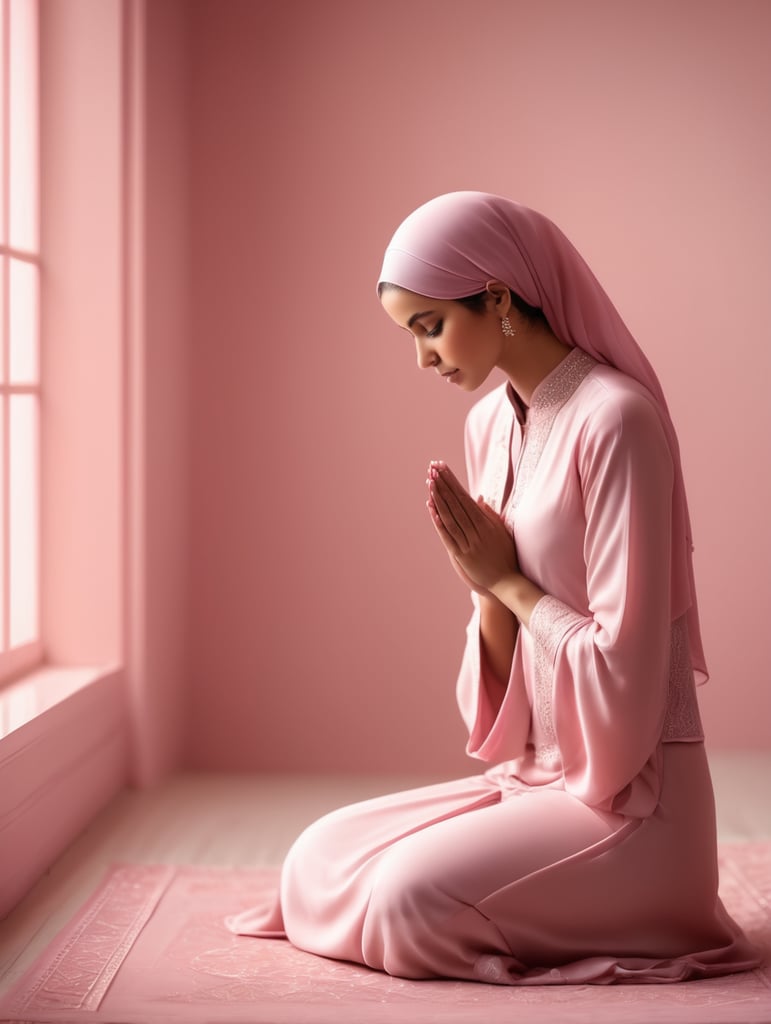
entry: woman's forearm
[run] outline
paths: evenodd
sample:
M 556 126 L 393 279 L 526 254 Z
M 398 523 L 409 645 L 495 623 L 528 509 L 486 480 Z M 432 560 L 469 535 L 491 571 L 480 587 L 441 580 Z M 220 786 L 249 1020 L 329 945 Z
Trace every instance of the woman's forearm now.
M 510 675 L 518 628 L 518 623 L 513 613 L 494 596 L 480 595 L 480 634 L 485 660 L 495 677 L 505 688 Z
M 500 604 L 515 617 L 515 621 L 528 627 L 533 609 L 540 599 L 545 596 L 543 591 L 535 584 L 517 572 L 504 576 L 492 590 L 492 596 L 497 599 Z

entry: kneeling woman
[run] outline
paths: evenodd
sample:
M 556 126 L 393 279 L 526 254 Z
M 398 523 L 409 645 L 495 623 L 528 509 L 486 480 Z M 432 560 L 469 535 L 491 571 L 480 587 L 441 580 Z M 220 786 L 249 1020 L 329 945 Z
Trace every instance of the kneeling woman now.
M 277 903 L 228 921 L 241 934 L 284 936 L 305 951 L 361 963 L 406 978 L 452 977 L 505 984 L 680 981 L 756 967 L 759 958 L 718 900 L 714 805 L 695 693 L 695 678 L 706 680 L 693 581 L 689 522 L 676 436 L 657 377 L 587 265 L 548 219 L 507 199 L 482 193 L 459 191 L 420 206 L 398 229 L 385 254 L 378 292 L 387 315 L 414 337 L 419 363 L 467 392 L 479 388 L 497 366 L 508 381 L 481 399 L 468 416 L 466 437 L 468 492 L 443 462 L 429 465 L 427 509 L 455 572 L 471 594 L 473 609 L 458 685 L 458 703 L 469 732 L 468 753 L 496 766 L 481 775 L 367 801 L 332 813 L 305 830 L 286 857 Z

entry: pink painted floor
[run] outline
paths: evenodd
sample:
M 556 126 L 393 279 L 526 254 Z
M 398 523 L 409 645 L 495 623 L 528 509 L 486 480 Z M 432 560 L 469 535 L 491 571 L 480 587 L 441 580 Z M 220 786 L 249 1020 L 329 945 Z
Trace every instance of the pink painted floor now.
M 284 942 L 234 937 L 223 926 L 224 915 L 250 906 L 275 885 L 279 870 L 133 865 L 114 866 L 93 896 L 0 1005 L 1 1024 L 113 1022 L 132 1024 L 247 1022 L 251 1024 L 433 1024 L 559 1021 L 568 1024 L 739 1024 L 771 1023 L 771 970 L 676 985 L 538 988 L 519 989 L 453 981 L 409 982 L 353 965 L 326 960 L 302 953 Z M 771 842 L 728 845 L 721 847 L 721 893 L 728 908 L 751 936 L 771 954 Z

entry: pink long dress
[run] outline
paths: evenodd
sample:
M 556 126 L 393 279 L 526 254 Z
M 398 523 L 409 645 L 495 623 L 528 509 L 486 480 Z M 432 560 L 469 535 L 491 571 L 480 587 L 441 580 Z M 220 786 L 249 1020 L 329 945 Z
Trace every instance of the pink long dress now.
M 485 495 L 512 528 L 523 573 L 548 594 L 536 606 L 528 629 L 520 628 L 509 679 L 496 679 L 483 659 L 476 602 L 458 682 L 458 703 L 469 732 L 467 752 L 495 766 L 481 775 L 370 800 L 328 814 L 300 835 L 285 860 L 277 903 L 228 919 L 229 928 L 241 934 L 287 938 L 305 951 L 364 964 L 406 978 L 452 977 L 504 984 L 670 982 L 756 967 L 759 958 L 718 900 L 713 798 L 688 651 L 686 619 L 671 620 L 669 603 L 672 460 L 656 407 L 642 386 L 576 348 L 537 389 L 526 417 L 506 385 L 485 396 L 468 415 L 466 442 L 470 492 Z

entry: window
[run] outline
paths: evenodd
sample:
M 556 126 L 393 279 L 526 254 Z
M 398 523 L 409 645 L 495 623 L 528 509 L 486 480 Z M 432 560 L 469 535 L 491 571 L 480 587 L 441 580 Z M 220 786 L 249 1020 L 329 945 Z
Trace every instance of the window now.
M 38 178 L 38 0 L 0 0 L 0 681 L 33 665 L 41 659 L 39 557 L 40 535 L 39 502 L 40 457 L 39 448 L 41 402 L 40 387 L 40 276 Z

